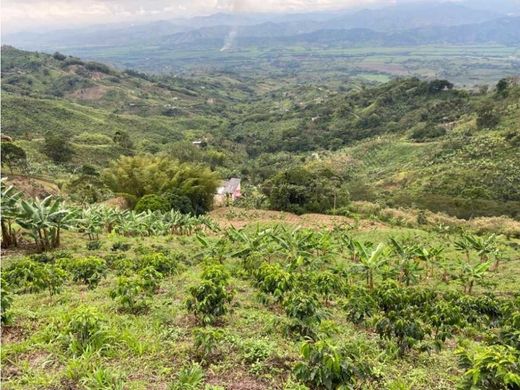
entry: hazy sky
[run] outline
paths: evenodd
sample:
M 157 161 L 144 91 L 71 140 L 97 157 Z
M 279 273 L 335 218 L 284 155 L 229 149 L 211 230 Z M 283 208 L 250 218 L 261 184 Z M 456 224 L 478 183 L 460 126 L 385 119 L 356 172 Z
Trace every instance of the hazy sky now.
M 366 6 L 376 4 L 383 4 L 387 5 L 407 0 L 2 0 L 2 31 L 11 32 L 43 28 L 54 29 L 63 27 L 105 23 L 137 21 L 145 21 L 197 15 L 205 15 L 217 12 L 266 12 L 293 11 L 302 12 L 316 10 Z

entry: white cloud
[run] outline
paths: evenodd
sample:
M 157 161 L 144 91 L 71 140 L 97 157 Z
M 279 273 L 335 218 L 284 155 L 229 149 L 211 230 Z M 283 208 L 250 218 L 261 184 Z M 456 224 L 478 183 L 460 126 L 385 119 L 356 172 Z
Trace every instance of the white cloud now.
M 250 0 L 84 0 L 2 0 L 2 30 L 8 32 L 39 28 L 54 29 L 64 27 L 117 22 L 142 21 L 198 15 L 205 15 L 217 12 L 271 12 L 294 11 L 311 11 L 325 9 L 367 5 L 373 3 L 394 3 L 394 0 Z

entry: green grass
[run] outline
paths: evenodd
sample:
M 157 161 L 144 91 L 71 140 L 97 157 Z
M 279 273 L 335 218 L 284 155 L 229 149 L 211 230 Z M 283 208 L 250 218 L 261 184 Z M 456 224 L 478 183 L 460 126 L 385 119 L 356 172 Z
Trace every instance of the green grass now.
M 76 257 L 90 255 L 107 256 L 114 242 L 122 240 L 133 245 L 125 257 L 133 258 L 144 248 L 160 247 L 183 252 L 187 256 L 178 274 L 164 277 L 147 313 L 136 315 L 122 312 L 108 295 L 117 277 L 112 270 L 94 290 L 69 282 L 61 294 L 50 297 L 47 292 L 17 295 L 13 301 L 11 324 L 3 330 L 2 352 L 3 384 L 6 389 L 49 389 L 71 385 L 82 389 L 121 388 L 130 389 L 167 388 L 178 381 L 177 373 L 200 358 L 195 346 L 193 332 L 198 326 L 194 318 L 186 309 L 187 288 L 199 281 L 203 265 L 196 256 L 203 249 L 194 237 L 161 237 L 123 238 L 112 234 L 101 236 L 102 248 L 96 251 L 85 250 L 86 239 L 75 233 L 65 233 L 62 248 Z M 205 383 L 232 388 L 239 382 L 253 389 L 283 388 L 284 384 L 295 383 L 290 370 L 300 358 L 299 349 L 301 341 L 284 333 L 285 314 L 277 303 L 264 304 L 258 297 L 258 291 L 244 273 L 240 260 L 229 256 L 223 264 L 232 274 L 230 285 L 236 292 L 230 311 L 217 326 L 224 332 L 224 337 L 218 344 L 211 359 L 201 362 Z M 448 341 L 440 352 L 413 352 L 402 358 L 397 358 L 388 351 L 389 344 L 380 340 L 377 335 L 347 321 L 342 304 L 344 297 L 338 296 L 322 307 L 327 313 L 325 324 L 333 325 L 336 330 L 331 338 L 335 344 L 354 343 L 363 347 L 366 358 L 370 359 L 381 379 L 364 388 L 388 388 L 399 381 L 414 389 L 446 389 L 455 387 L 462 372 L 453 353 L 458 336 Z M 108 323 L 108 330 L 114 336 L 106 344 L 107 350 L 102 353 L 85 353 L 74 357 L 57 338 L 62 318 L 84 303 L 98 309 Z M 454 265 L 462 255 L 452 247 L 457 235 L 445 236 L 423 230 L 386 225 L 370 230 L 351 230 L 350 234 L 356 239 L 380 242 L 391 238 L 408 239 L 426 246 L 442 244 L 449 247 L 445 254 Z M 491 290 L 498 295 L 508 295 L 517 289 L 516 283 L 520 275 L 519 240 L 509 240 L 502 254 L 512 259 L 487 277 L 487 287 L 477 287 L 476 295 Z M 461 290 L 460 285 L 453 279 L 449 285 L 441 282 L 437 273 L 421 280 L 420 285 L 442 290 Z M 3 268 L 16 262 L 23 253 L 4 256 Z M 338 264 L 348 264 L 347 256 L 340 251 L 330 260 Z M 363 285 L 363 278 L 354 276 L 354 284 Z M 255 221 L 250 221 L 249 231 L 254 232 Z M 209 239 L 214 242 L 221 237 L 215 236 Z

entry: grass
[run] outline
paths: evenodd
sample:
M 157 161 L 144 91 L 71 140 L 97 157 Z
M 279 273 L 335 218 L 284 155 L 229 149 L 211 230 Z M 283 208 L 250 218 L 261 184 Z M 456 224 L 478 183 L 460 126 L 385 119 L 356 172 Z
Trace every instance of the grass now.
M 69 282 L 61 294 L 50 297 L 47 292 L 16 295 L 12 307 L 12 323 L 2 329 L 2 372 L 5 389 L 48 389 L 69 387 L 88 389 L 110 389 L 187 388 L 183 381 L 194 380 L 197 372 L 202 374 L 201 384 L 191 388 L 203 389 L 205 385 L 218 385 L 228 389 L 296 389 L 290 368 L 300 359 L 300 340 L 284 333 L 285 314 L 277 303 L 265 303 L 259 299 L 259 292 L 245 276 L 239 259 L 227 257 L 223 264 L 232 276 L 230 285 L 236 292 L 230 311 L 216 326 L 225 334 L 213 350 L 211 358 L 201 360 L 195 344 L 194 331 L 200 327 L 186 308 L 187 288 L 199 282 L 203 264 L 196 256 L 202 249 L 196 238 L 187 236 L 126 238 L 106 234 L 101 237 L 102 249 L 88 252 L 85 239 L 76 233 L 68 232 L 64 234 L 62 249 L 76 256 L 108 255 L 113 242 L 122 240 L 133 245 L 125 257 L 134 258 L 144 248 L 166 248 L 187 254 L 179 273 L 163 279 L 148 311 L 137 315 L 122 312 L 108 295 L 117 278 L 113 271 L 94 289 Z M 397 359 L 384 349 L 391 348 L 372 332 L 368 332 L 348 321 L 343 310 L 341 296 L 322 307 L 327 313 L 323 326 L 334 326 L 334 343 L 354 343 L 361 346 L 381 376 L 380 380 L 366 388 L 394 388 L 398 382 L 414 389 L 450 389 L 455 387 L 461 373 L 453 353 L 457 338 L 450 340 L 440 352 L 413 352 L 401 359 Z M 106 352 L 89 351 L 79 355 L 72 354 L 58 341 L 63 318 L 84 304 L 97 309 L 106 321 L 111 338 L 105 344 Z M 428 245 L 452 242 L 457 235 L 446 236 L 416 228 L 402 227 L 362 220 L 350 233 L 355 238 L 374 242 L 385 241 L 390 237 L 408 239 Z M 478 287 L 478 295 L 490 289 L 499 295 L 507 295 L 516 289 L 516 282 L 520 277 L 519 239 L 510 239 L 504 251 L 511 260 L 489 276 L 489 287 Z M 255 218 L 237 208 L 233 213 L 215 213 L 214 217 L 221 225 L 225 223 L 240 226 L 247 220 L 246 231 L 254 231 L 257 225 L 312 223 L 317 223 L 319 216 L 297 220 L 287 213 L 252 211 Z M 431 285 L 438 289 L 461 289 L 455 281 L 446 286 L 435 277 L 421 280 L 421 285 Z M 2 266 L 7 267 L 23 256 L 23 252 L 6 253 Z M 334 221 L 323 216 L 314 229 L 332 228 Z M 460 256 L 450 243 L 446 255 L 454 264 Z M 333 260 L 339 264 L 347 261 L 340 255 Z M 209 238 L 213 241 L 220 239 L 218 235 Z

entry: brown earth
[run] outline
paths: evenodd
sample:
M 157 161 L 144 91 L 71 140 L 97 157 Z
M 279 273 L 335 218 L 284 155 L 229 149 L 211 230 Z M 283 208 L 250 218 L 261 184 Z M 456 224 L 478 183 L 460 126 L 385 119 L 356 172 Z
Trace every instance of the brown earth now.
M 214 210 L 210 213 L 210 217 L 222 227 L 227 227 L 232 226 L 236 228 L 241 228 L 250 225 L 276 223 L 281 223 L 309 228 L 328 229 L 343 226 L 347 227 L 354 226 L 361 230 L 377 230 L 388 226 L 380 222 L 368 220 L 363 220 L 358 222 L 352 218 L 347 217 L 312 213 L 308 214 L 298 215 L 286 212 L 268 210 L 248 209 L 233 207 L 222 207 Z

